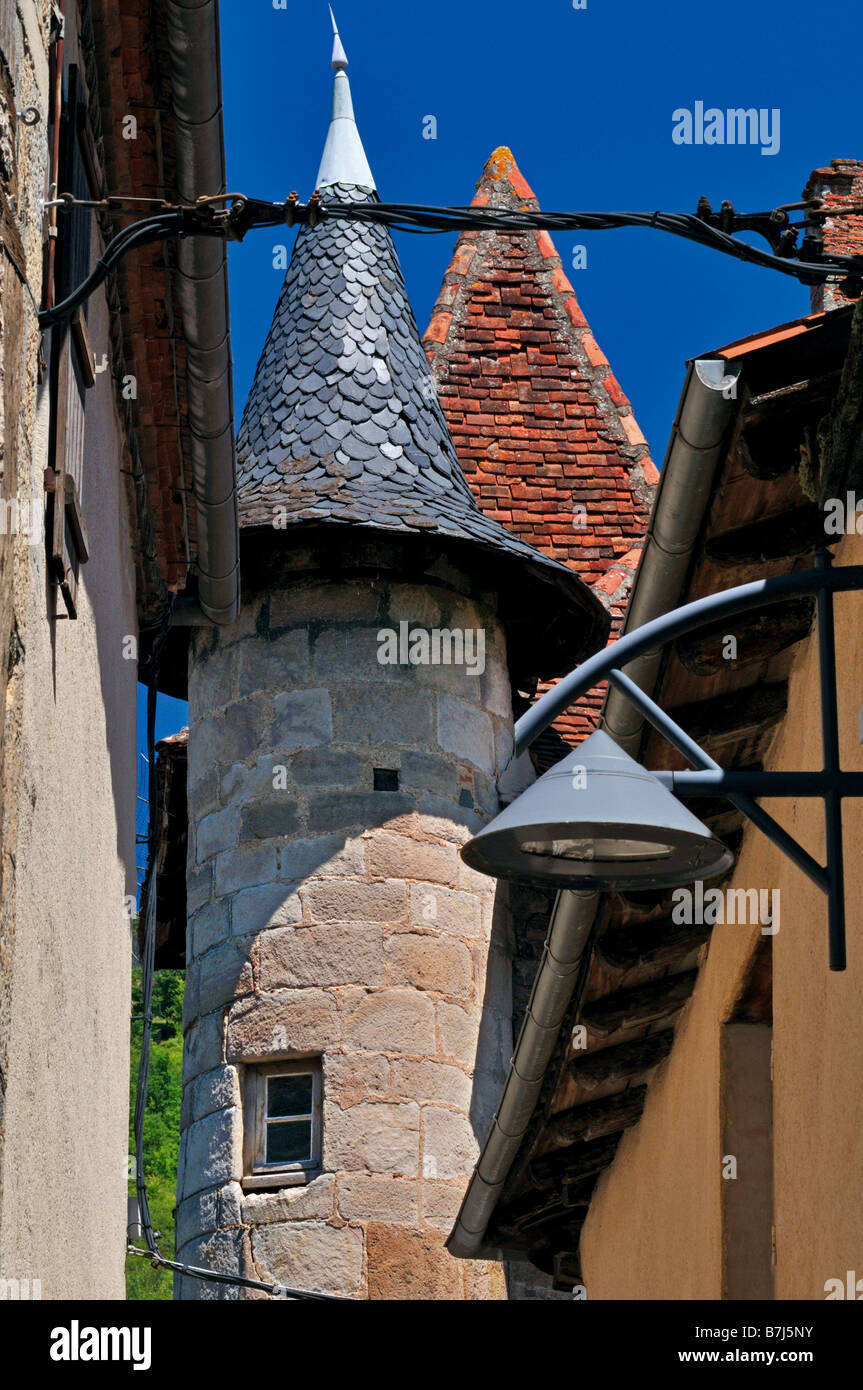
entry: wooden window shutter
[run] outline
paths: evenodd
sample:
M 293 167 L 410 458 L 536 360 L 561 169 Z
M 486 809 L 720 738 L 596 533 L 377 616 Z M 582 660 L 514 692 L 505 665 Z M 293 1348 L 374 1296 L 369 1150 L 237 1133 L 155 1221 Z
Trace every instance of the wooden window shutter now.
M 82 508 L 85 492 L 85 392 L 95 384 L 94 359 L 87 332 L 87 303 L 78 308 L 70 324 L 55 329 L 53 462 L 45 483 L 50 496 L 47 534 L 52 575 L 60 587 L 68 618 L 77 618 L 77 591 L 80 567 L 89 557 Z M 86 104 L 77 67 L 70 64 L 62 119 L 59 191 L 84 200 L 94 196 L 95 173 L 87 119 Z M 83 208 L 64 212 L 60 217 L 56 271 L 57 277 L 56 298 L 59 303 L 85 280 L 91 267 L 92 210 Z

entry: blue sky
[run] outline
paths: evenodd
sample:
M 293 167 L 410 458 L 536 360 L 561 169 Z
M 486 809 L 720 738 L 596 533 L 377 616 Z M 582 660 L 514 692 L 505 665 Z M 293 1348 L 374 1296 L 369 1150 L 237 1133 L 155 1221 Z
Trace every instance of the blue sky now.
M 574 10 L 570 0 L 452 0 L 407 4 L 400 0 L 338 0 L 334 7 L 347 54 L 358 123 L 383 200 L 434 204 L 468 203 L 488 155 L 499 144 L 508 144 L 545 209 L 694 211 L 700 194 L 750 212 L 797 200 L 810 171 L 834 157 L 863 155 L 857 83 L 842 77 L 842 54 L 855 52 L 863 23 L 847 0 L 777 5 L 759 0 L 725 0 L 721 6 L 696 5 L 690 0 L 587 0 L 587 10 Z M 688 357 L 808 311 L 808 291 L 788 278 L 738 263 L 659 232 L 629 230 L 557 237 L 566 267 L 577 241 L 588 246 L 588 268 L 570 273 L 581 304 L 661 464 Z M 326 0 L 286 0 L 282 10 L 268 0 L 222 0 L 223 78 L 229 187 L 276 200 L 295 188 L 304 199 L 313 189 L 329 118 L 331 34 Z M 272 247 L 289 239 L 266 230 L 231 248 L 232 331 L 238 419 L 283 277 L 272 266 Z M 708 106 L 780 109 L 781 147 L 772 157 L 751 146 L 677 146 L 671 141 L 672 112 L 701 100 Z M 421 333 L 425 328 L 452 250 L 454 237 L 397 235 L 397 246 Z M 437 117 L 438 139 L 422 139 L 423 117 Z
M 385 201 L 468 204 L 491 150 L 508 144 L 544 209 L 570 211 L 653 210 L 694 212 L 700 195 L 751 212 L 798 200 L 810 171 L 836 157 L 863 157 L 856 64 L 863 19 L 845 0 L 787 0 L 782 8 L 762 0 L 726 0 L 718 7 L 688 1 L 587 0 L 587 9 L 575 9 L 571 0 L 435 0 L 435 4 L 387 0 L 337 0 L 334 8 L 347 53 L 357 119 L 380 194 Z M 789 278 L 740 263 L 658 232 L 627 230 L 555 237 L 581 304 L 660 466 L 689 357 L 809 311 L 808 290 Z M 295 188 L 304 200 L 312 192 L 329 120 L 331 31 L 326 0 L 221 0 L 224 111 L 229 189 L 275 201 Z M 255 231 L 229 252 L 237 424 L 283 279 L 273 267 L 273 246 L 292 242 L 286 231 Z M 708 107 L 780 110 L 780 149 L 763 156 L 758 146 L 677 146 L 672 140 L 672 112 L 699 102 Z M 420 237 L 398 234 L 396 242 L 420 331 L 424 332 L 455 242 L 451 235 Z M 185 706 L 164 700 L 158 713 L 160 738 L 185 722 Z M 579 242 L 587 247 L 587 269 L 571 270 L 572 250 Z M 423 139 L 423 121 L 430 114 L 437 119 L 437 140 Z

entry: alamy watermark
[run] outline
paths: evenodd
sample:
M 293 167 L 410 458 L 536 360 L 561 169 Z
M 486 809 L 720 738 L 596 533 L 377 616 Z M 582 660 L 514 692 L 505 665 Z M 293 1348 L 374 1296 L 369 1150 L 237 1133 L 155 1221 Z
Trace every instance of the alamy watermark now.
M 849 491 L 844 498 L 828 498 L 823 505 L 825 534 L 835 536 L 844 535 L 863 534 L 863 498 L 858 498 L 855 493 Z
M 145 1327 L 113 1326 L 109 1327 L 83 1326 L 74 1318 L 68 1326 L 56 1326 L 51 1333 L 50 1359 L 54 1361 L 92 1361 L 131 1362 L 134 1371 L 147 1370 L 151 1367 L 151 1328 Z
M 695 101 L 693 109 L 677 108 L 672 115 L 672 141 L 678 145 L 745 145 L 760 146 L 762 155 L 776 155 L 780 151 L 781 109 L 731 108 L 724 110 L 712 107 L 706 108 L 704 101 Z
M 36 1278 L 11 1278 L 0 1277 L 0 1301 L 41 1300 L 42 1296 L 41 1280 Z
M 775 936 L 780 928 L 780 889 L 705 889 L 703 881 L 697 881 L 693 888 L 678 888 L 672 893 L 673 909 L 670 917 L 675 924 L 722 925 L 761 925 L 761 935 Z
M 400 621 L 398 631 L 392 628 L 380 629 L 377 635 L 378 646 L 377 659 L 380 665 L 443 665 L 464 666 L 470 675 L 481 675 L 485 668 L 485 629 L 434 629 L 412 628 L 408 621 Z
M 838 1277 L 828 1279 L 824 1285 L 826 1301 L 839 1300 L 863 1301 L 863 1278 L 858 1279 L 856 1271 L 848 1270 L 844 1280 Z

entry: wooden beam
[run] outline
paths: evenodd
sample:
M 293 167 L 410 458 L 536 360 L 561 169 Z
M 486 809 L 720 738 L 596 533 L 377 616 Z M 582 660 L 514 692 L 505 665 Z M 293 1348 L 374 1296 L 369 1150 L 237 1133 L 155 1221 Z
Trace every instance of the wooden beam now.
M 669 1053 L 673 1044 L 674 1032 L 673 1028 L 666 1028 L 661 1031 L 647 1035 L 630 1042 L 602 1049 L 585 1055 L 569 1063 L 568 1071 L 571 1078 L 581 1088 L 589 1091 L 607 1083 L 623 1083 L 642 1077 L 662 1062 Z
M 487 1237 L 491 1243 L 505 1245 L 535 1241 L 542 1222 L 553 1218 L 559 1219 L 565 1214 L 565 1207 L 559 1195 L 555 1192 L 543 1203 L 537 1204 L 523 1213 L 517 1221 L 510 1217 L 508 1211 L 495 1216 Z
M 570 1292 L 576 1286 L 583 1286 L 580 1256 L 578 1250 L 558 1252 L 554 1257 L 553 1266 L 553 1290 L 563 1292 Z
M 814 600 L 810 595 L 768 605 L 763 610 L 739 615 L 701 628 L 675 644 L 678 657 L 686 669 L 697 675 L 714 676 L 729 669 L 726 640 L 730 635 L 736 639 L 736 661 L 741 665 L 769 659 L 808 636 L 814 616 Z
M 639 1085 L 614 1095 L 573 1107 L 552 1117 L 545 1125 L 544 1140 L 556 1148 L 564 1148 L 579 1141 L 590 1142 L 624 1130 L 636 1124 L 641 1116 L 647 1092 L 647 1085 Z
M 766 683 L 758 683 L 669 710 L 668 714 L 697 742 L 713 746 L 762 732 L 766 727 L 771 728 L 784 717 L 787 709 L 788 693 L 788 680 Z
M 542 1232 L 541 1237 L 528 1251 L 528 1259 L 545 1273 L 553 1274 L 555 1259 L 562 1254 L 577 1255 L 584 1220 L 576 1223 L 570 1223 Z
M 554 1275 L 554 1264 L 565 1256 L 571 1262 L 577 1262 L 582 1229 L 584 1220 L 573 1225 L 556 1227 L 542 1233 L 542 1238 L 528 1249 L 528 1260 L 546 1275 Z
M 667 1018 L 681 1009 L 690 997 L 698 972 L 694 969 L 645 984 L 621 990 L 594 1000 L 583 1007 L 580 1018 L 591 1033 L 600 1036 L 608 1036 L 620 1030 L 639 1027 Z
M 540 1190 L 532 1189 L 497 1209 L 493 1224 L 494 1234 L 513 1236 L 553 1211 L 561 1216 L 567 1209 L 587 1207 L 597 1180 L 592 1175 L 574 1182 L 562 1181 L 558 1187 Z
M 817 437 L 818 453 L 816 464 L 819 503 L 823 504 L 831 497 L 844 497 L 849 490 L 858 495 L 863 489 L 863 461 L 860 444 L 863 415 L 863 389 L 860 366 L 863 355 L 863 329 L 856 312 L 852 320 L 850 341 L 838 391 L 832 409 L 827 413 Z
M 558 1187 L 562 1183 L 575 1183 L 585 1178 L 598 1174 L 612 1162 L 621 1136 L 617 1134 L 588 1143 L 578 1143 L 550 1155 L 532 1159 L 527 1166 L 527 1178 L 531 1185 L 538 1190 Z
M 528 1239 L 534 1242 L 539 1225 L 552 1220 L 584 1219 L 596 1184 L 596 1177 L 587 1177 L 571 1183 L 562 1180 L 559 1186 L 540 1191 L 535 1188 L 495 1212 L 488 1236 L 493 1244 L 514 1244 Z
M 597 945 L 597 956 L 613 968 L 625 971 L 644 966 L 673 966 L 683 961 L 710 939 L 711 926 L 678 924 L 668 919 L 608 929 L 600 938 Z
M 739 432 L 734 447 L 734 455 L 744 469 L 757 479 L 767 481 L 774 480 L 800 463 L 800 447 L 806 430 L 815 426 L 828 409 L 837 387 L 837 375 L 832 372 L 818 378 L 795 383 L 753 398 L 745 404 L 741 412 Z
M 818 544 L 824 545 L 824 513 L 812 504 L 808 503 L 790 510 L 710 537 L 705 544 L 706 557 L 722 568 L 752 564 L 762 564 L 810 553 Z
M 536 1209 L 533 1213 L 524 1216 L 518 1224 L 510 1227 L 495 1224 L 495 1239 L 500 1235 L 506 1244 L 512 1241 L 533 1243 L 544 1236 L 548 1231 L 578 1227 L 586 1219 L 589 1203 L 583 1203 L 576 1207 L 559 1200 Z

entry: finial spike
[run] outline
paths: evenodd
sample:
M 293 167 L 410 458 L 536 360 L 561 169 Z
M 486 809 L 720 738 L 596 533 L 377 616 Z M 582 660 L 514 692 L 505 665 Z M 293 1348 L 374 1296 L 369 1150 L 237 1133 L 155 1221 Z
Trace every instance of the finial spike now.
M 374 191 L 375 185 L 356 125 L 347 68 L 348 62 L 339 34 L 331 4 L 329 8 L 333 27 L 334 39 L 332 66 L 335 71 L 333 93 L 332 117 L 316 186 L 320 188 L 340 183 Z
M 333 28 L 334 38 L 332 61 L 332 66 L 335 71 L 342 71 L 346 69 L 348 65 L 348 60 L 342 43 L 340 37 L 334 13 L 331 5 L 328 5 Z

